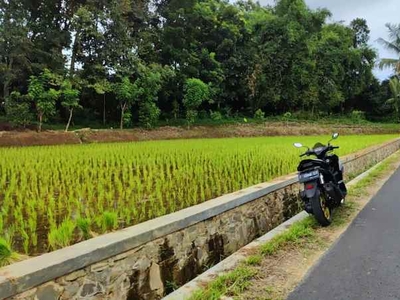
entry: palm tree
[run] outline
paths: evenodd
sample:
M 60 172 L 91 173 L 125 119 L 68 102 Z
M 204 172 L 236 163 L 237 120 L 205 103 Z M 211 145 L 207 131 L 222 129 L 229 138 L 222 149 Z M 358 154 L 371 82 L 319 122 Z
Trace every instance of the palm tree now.
M 392 98 L 388 100 L 387 99 L 387 104 L 388 104 L 392 105 L 395 110 L 397 118 L 398 116 L 399 118 L 400 100 L 400 82 L 398 78 L 397 77 L 393 77 L 390 81 L 389 85 L 392 94 Z
M 399 58 L 395 59 L 389 58 L 385 58 L 380 60 L 379 66 L 381 69 L 388 68 L 393 68 L 398 76 L 399 74 L 400 76 L 400 24 L 391 24 L 390 23 L 386 24 L 387 29 L 388 27 L 389 33 L 389 40 L 386 40 L 382 38 L 378 39 L 378 43 L 379 42 L 389 50 L 390 50 L 396 54 Z

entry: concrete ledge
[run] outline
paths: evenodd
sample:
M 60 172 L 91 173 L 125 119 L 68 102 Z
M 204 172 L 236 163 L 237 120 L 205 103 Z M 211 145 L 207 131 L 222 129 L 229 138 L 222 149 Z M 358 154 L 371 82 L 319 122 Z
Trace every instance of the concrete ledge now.
M 69 247 L 20 262 L 4 268 L 0 269 L 0 299 L 13 296 L 50 281 L 99 262 L 141 246 L 149 242 L 222 214 L 298 182 L 297 176 L 293 174 L 268 183 L 264 183 L 230 194 L 226 195 L 189 208 L 121 230 L 117 232 L 104 235 Z M 350 155 L 343 160 L 347 163 L 359 157 L 365 156 L 385 147 L 395 148 L 396 150 L 400 148 L 400 138 L 382 145 L 373 147 L 356 155 Z

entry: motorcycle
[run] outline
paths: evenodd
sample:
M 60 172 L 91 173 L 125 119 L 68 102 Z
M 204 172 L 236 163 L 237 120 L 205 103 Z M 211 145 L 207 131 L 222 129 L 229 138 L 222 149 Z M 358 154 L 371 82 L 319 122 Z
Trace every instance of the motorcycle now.
M 340 161 L 338 156 L 331 152 L 340 147 L 331 145 L 331 142 L 339 137 L 339 133 L 334 133 L 331 140 L 325 145 L 318 143 L 311 149 L 298 142 L 293 145 L 297 148 L 307 148 L 307 151 L 299 157 L 312 156 L 316 158 L 308 158 L 301 161 L 298 167 L 298 174 L 299 182 L 304 185 L 304 190 L 300 192 L 300 196 L 304 203 L 306 212 L 313 215 L 320 225 L 327 228 L 332 222 L 332 212 L 334 208 L 338 207 L 344 203 L 347 193 L 347 189 L 343 179 L 344 169 Z

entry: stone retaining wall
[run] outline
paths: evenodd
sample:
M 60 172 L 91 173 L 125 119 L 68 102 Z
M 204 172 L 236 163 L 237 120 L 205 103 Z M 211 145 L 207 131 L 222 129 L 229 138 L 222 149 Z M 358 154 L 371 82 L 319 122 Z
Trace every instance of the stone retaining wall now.
M 0 270 L 0 299 L 30 300 L 83 299 L 105 299 L 116 300 L 161 299 L 163 295 L 184 284 L 206 269 L 273 228 L 300 211 L 302 206 L 298 198 L 300 187 L 294 174 L 271 182 L 262 184 L 224 196 L 190 208 L 113 233 L 101 236 L 79 244 L 18 263 Z M 400 139 L 345 157 L 344 162 L 346 170 L 351 175 L 359 174 L 396 151 L 400 148 Z

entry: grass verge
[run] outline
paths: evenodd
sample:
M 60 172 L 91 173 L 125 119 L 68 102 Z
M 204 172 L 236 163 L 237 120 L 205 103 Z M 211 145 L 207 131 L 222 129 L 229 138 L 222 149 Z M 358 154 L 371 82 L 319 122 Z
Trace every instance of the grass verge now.
M 294 248 L 308 254 L 315 249 L 326 251 L 333 242 L 333 240 L 325 241 L 324 237 L 335 231 L 344 231 L 347 226 L 356 216 L 363 206 L 360 202 L 361 199 L 370 198 L 383 183 L 381 179 L 386 179 L 395 170 L 394 165 L 398 166 L 398 161 L 400 157 L 400 152 L 398 152 L 384 161 L 364 178 L 349 188 L 349 195 L 345 205 L 337 209 L 334 213 L 332 226 L 327 229 L 320 228 L 313 217 L 309 217 L 292 225 L 289 229 L 271 240 L 260 247 L 256 253 L 249 257 L 234 270 L 217 278 L 203 289 L 197 290 L 189 300 L 217 300 L 224 296 L 239 299 L 245 299 L 249 298 L 249 294 L 243 295 L 250 286 L 257 280 L 260 269 L 267 273 L 262 266 L 265 261 L 269 262 L 272 259 L 280 257 L 290 256 Z M 269 285 L 266 291 L 265 286 L 257 298 L 251 292 L 251 299 L 283 299 L 283 294 L 288 293 L 288 291 L 276 293 L 273 285 Z

